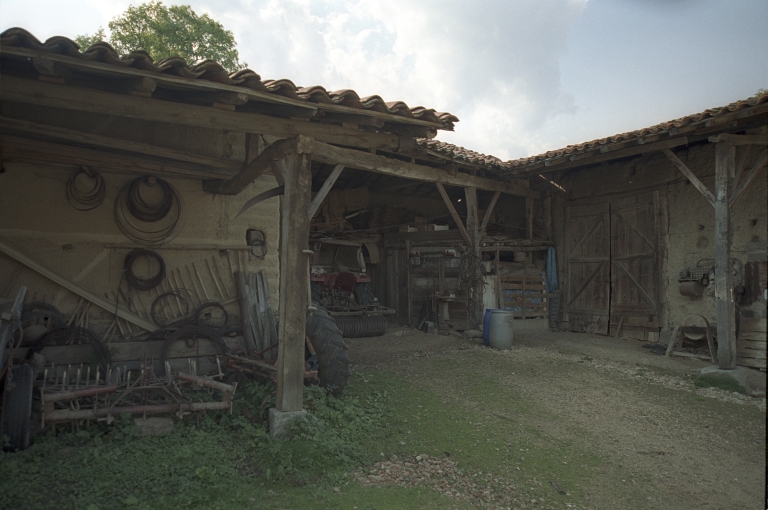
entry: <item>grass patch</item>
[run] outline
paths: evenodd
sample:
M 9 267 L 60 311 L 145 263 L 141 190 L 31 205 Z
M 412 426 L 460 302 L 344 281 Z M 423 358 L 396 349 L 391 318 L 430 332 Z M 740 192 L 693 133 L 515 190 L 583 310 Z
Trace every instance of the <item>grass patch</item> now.
M 728 392 L 736 392 L 746 394 L 747 392 L 745 388 L 735 380 L 727 377 L 708 374 L 697 376 L 694 380 L 694 386 L 701 388 L 705 388 L 712 387 L 724 390 Z
M 86 509 L 127 508 L 253 508 L 255 501 L 266 502 L 281 489 L 332 485 L 342 483 L 347 470 L 372 460 L 369 438 L 382 428 L 382 420 L 387 412 L 383 395 L 375 390 L 337 400 L 317 387 L 306 388 L 305 402 L 310 418 L 294 427 L 294 438 L 289 441 L 272 441 L 259 413 L 260 402 L 272 392 L 272 386 L 250 383 L 239 392 L 234 414 L 208 414 L 199 421 L 194 415 L 175 423 L 174 433 L 164 436 L 140 437 L 132 416 L 124 415 L 110 426 L 98 424 L 74 434 L 70 432 L 48 433 L 38 437 L 27 451 L 15 453 L 0 453 L 0 508 L 82 508 Z

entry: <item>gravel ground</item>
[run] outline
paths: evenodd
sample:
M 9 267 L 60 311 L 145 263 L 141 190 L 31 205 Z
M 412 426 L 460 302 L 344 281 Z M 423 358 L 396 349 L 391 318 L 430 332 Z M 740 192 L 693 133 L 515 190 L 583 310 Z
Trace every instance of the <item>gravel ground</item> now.
M 360 485 L 382 487 L 391 484 L 403 487 L 421 486 L 430 488 L 459 501 L 465 501 L 477 507 L 491 509 L 524 508 L 554 509 L 541 495 L 541 487 L 546 484 L 533 478 L 523 483 L 517 483 L 507 478 L 489 473 L 478 472 L 472 473 L 459 468 L 456 462 L 444 456 L 439 457 L 419 454 L 403 459 L 393 456 L 387 461 L 377 463 L 365 472 L 355 472 L 350 474 Z M 556 481 L 549 481 L 553 488 L 559 492 L 566 493 Z M 567 508 L 586 508 L 567 504 Z
M 766 466 L 765 414 L 767 400 L 711 388 L 696 388 L 692 382 L 705 362 L 652 355 L 638 342 L 590 335 L 562 333 L 516 333 L 516 344 L 511 351 L 498 351 L 478 345 L 478 340 L 424 334 L 400 327 L 377 339 L 348 339 L 354 370 L 373 369 L 391 373 L 451 403 L 449 408 L 477 414 L 486 426 L 506 427 L 521 434 L 532 428 L 541 440 L 551 445 L 565 444 L 593 453 L 602 460 L 589 487 L 582 487 L 582 503 L 588 508 L 641 508 L 702 509 L 763 508 Z M 549 480 L 534 480 L 530 473 L 518 473 L 512 465 L 493 473 L 476 472 L 448 457 L 431 457 L 415 452 L 413 457 L 382 461 L 355 475 L 361 484 L 419 484 L 482 508 L 565 508 L 552 501 L 556 493 Z M 462 381 L 478 377 L 491 378 L 500 391 L 520 396 L 523 402 L 539 412 L 507 420 L 463 390 Z M 764 384 L 765 375 L 757 372 L 753 380 Z

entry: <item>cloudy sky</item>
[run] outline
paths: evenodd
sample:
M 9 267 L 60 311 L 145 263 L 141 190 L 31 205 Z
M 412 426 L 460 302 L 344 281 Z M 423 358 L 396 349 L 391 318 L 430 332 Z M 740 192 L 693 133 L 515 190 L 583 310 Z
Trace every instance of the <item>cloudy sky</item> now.
M 301 86 L 320 84 L 330 90 L 353 88 L 362 96 L 378 94 L 388 101 L 397 100 L 450 112 L 461 118 L 454 133 L 439 132 L 439 139 L 506 159 L 517 158 L 658 123 L 751 96 L 760 88 L 768 88 L 768 1 L 760 0 L 319 0 L 166 0 L 165 4 L 189 3 L 198 14 L 206 13 L 234 32 L 242 60 L 265 79 L 288 78 Z M 0 29 L 22 26 L 42 40 L 55 35 L 72 36 L 94 32 L 137 0 L 3 0 L 0 4 Z

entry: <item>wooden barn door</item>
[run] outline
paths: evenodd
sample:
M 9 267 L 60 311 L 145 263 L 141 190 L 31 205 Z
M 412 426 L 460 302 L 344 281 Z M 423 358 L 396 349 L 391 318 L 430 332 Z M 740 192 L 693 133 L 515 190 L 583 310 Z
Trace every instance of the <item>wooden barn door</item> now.
M 610 306 L 610 277 L 611 273 L 610 248 L 610 231 L 611 223 L 609 203 L 567 207 L 566 215 L 567 286 L 565 292 L 565 308 L 570 331 L 604 334 L 608 334 Z
M 643 339 L 648 339 L 659 331 L 659 257 L 658 192 L 652 192 L 612 201 L 610 209 L 611 223 L 611 276 L 612 290 L 610 303 L 611 333 L 616 332 L 621 325 L 627 335 Z

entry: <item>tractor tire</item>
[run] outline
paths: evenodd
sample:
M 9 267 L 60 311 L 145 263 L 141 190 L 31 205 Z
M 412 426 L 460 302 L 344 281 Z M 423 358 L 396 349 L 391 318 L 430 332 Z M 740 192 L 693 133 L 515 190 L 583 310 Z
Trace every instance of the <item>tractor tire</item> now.
M 33 388 L 33 370 L 29 364 L 12 366 L 11 387 L 7 388 L 3 392 L 2 427 L 2 436 L 9 437 L 9 442 L 6 448 L 12 451 L 23 450 L 29 446 L 30 438 L 30 425 Z
M 311 294 L 311 298 L 313 303 L 322 303 L 322 293 L 321 288 L 319 283 L 315 282 L 310 282 Z
M 375 297 L 370 283 L 366 282 L 362 283 L 357 283 L 354 288 L 354 294 L 358 305 L 363 306 L 369 306 L 375 304 Z
M 324 387 L 332 394 L 337 397 L 342 395 L 343 390 L 347 384 L 350 375 L 349 366 L 348 348 L 342 339 L 342 334 L 336 325 L 334 320 L 324 308 L 318 306 L 317 310 L 306 318 L 306 333 L 316 353 L 318 361 L 318 375 L 320 386 Z

